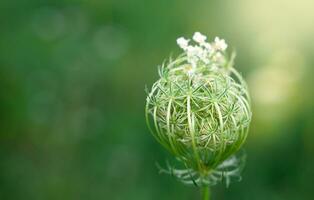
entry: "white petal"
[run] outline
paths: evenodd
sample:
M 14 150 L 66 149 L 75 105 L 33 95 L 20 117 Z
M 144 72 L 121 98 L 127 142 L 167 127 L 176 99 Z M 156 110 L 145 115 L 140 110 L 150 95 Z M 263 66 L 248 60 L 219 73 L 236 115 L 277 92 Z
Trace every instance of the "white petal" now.
M 188 40 L 183 37 L 181 37 L 177 39 L 177 43 L 179 46 L 181 48 L 185 50 L 186 50 L 188 46 L 189 40 Z
M 225 41 L 224 39 L 220 39 L 219 37 L 215 37 L 215 41 L 214 39 L 215 43 L 215 46 L 217 50 L 221 50 L 222 51 L 226 50 L 226 49 L 228 46 Z
M 200 44 L 206 43 L 205 42 L 205 41 L 207 37 L 204 35 L 203 35 L 199 32 L 195 32 L 193 36 L 193 40 L 199 43 Z

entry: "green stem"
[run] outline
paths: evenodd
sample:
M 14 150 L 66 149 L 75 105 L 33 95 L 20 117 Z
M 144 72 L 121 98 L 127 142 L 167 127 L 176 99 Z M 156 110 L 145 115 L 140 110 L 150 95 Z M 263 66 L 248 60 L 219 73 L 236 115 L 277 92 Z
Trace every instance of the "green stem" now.
M 202 189 L 202 199 L 205 200 L 210 200 L 210 187 L 208 186 L 204 186 Z

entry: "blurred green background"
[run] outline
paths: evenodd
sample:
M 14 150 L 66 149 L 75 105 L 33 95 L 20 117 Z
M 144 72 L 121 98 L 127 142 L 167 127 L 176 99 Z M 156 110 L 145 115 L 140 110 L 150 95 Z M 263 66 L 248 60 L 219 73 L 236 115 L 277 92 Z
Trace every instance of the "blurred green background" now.
M 225 38 L 229 45 L 229 51 L 237 49 L 236 67 L 248 81 L 253 102 L 253 121 L 248 140 L 245 146 L 248 158 L 242 181 L 233 184 L 227 189 L 221 184 L 213 188 L 214 199 L 265 200 L 311 200 L 314 195 L 314 98 L 313 90 L 314 56 L 314 2 L 310 0 L 267 0 L 261 1 L 239 0 L 194 1 L 148 0 L 65 0 L 61 1 L 17 0 L 0 0 L 0 189 L 0 199 L 6 200 L 95 199 L 117 200 L 124 199 L 137 200 L 158 199 L 199 199 L 199 193 L 195 187 L 185 186 L 168 175 L 159 175 L 155 163 L 164 164 L 166 159 L 171 157 L 153 138 L 146 127 L 144 117 L 145 85 L 150 87 L 157 78 L 157 66 L 172 53 L 176 55 L 179 51 L 175 41 L 178 36 L 191 37 L 196 30 L 207 35 L 211 41 L 216 35 Z

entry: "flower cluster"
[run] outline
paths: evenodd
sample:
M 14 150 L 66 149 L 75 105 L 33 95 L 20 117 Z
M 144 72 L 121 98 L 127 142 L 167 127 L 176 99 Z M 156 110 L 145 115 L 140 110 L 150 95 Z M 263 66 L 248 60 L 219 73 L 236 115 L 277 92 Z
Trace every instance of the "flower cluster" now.
M 192 66 L 187 72 L 190 76 L 194 73 L 196 68 L 198 64 L 206 64 L 204 65 L 212 64 L 216 64 L 220 62 L 223 57 L 223 54 L 227 48 L 227 44 L 226 44 L 224 39 L 220 39 L 219 37 L 215 37 L 214 42 L 210 43 L 206 42 L 207 37 L 199 32 L 195 32 L 192 38 L 194 40 L 195 44 L 196 45 L 189 45 L 190 41 L 190 39 L 186 39 L 183 37 L 178 38 L 177 40 L 177 44 L 178 44 L 180 48 L 182 48 L 187 56 L 187 60 L 190 65 Z
M 145 111 L 148 126 L 156 140 L 177 158 L 187 169 L 180 170 L 172 168 L 166 171 L 180 179 L 184 183 L 202 186 L 215 184 L 220 180 L 224 179 L 228 185 L 231 179 L 240 175 L 242 159 L 237 159 L 235 155 L 245 142 L 251 120 L 251 112 L 250 99 L 247 86 L 243 78 L 232 66 L 234 56 L 228 58 L 226 51 L 227 45 L 224 40 L 217 37 L 210 43 L 206 42 L 207 37 L 198 32 L 192 36 L 193 41 L 181 37 L 177 39 L 177 43 L 185 51 L 181 55 L 164 63 L 159 70 L 160 79 L 155 82 L 148 94 Z

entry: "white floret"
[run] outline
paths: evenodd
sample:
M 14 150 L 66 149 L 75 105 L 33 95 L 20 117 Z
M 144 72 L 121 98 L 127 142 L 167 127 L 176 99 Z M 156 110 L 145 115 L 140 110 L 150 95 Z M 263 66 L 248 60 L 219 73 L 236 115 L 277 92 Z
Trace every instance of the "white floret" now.
M 196 42 L 200 44 L 204 44 L 207 38 L 204 34 L 203 36 L 200 32 L 195 32 L 193 36 L 193 40 Z
M 219 37 L 215 37 L 214 42 L 215 42 L 215 46 L 217 50 L 225 51 L 226 50 L 228 46 L 225 41 L 224 39 L 220 39 Z
M 181 37 L 177 39 L 177 43 L 181 49 L 182 48 L 184 50 L 186 50 L 188 46 L 189 40 L 188 40 L 183 37 Z

